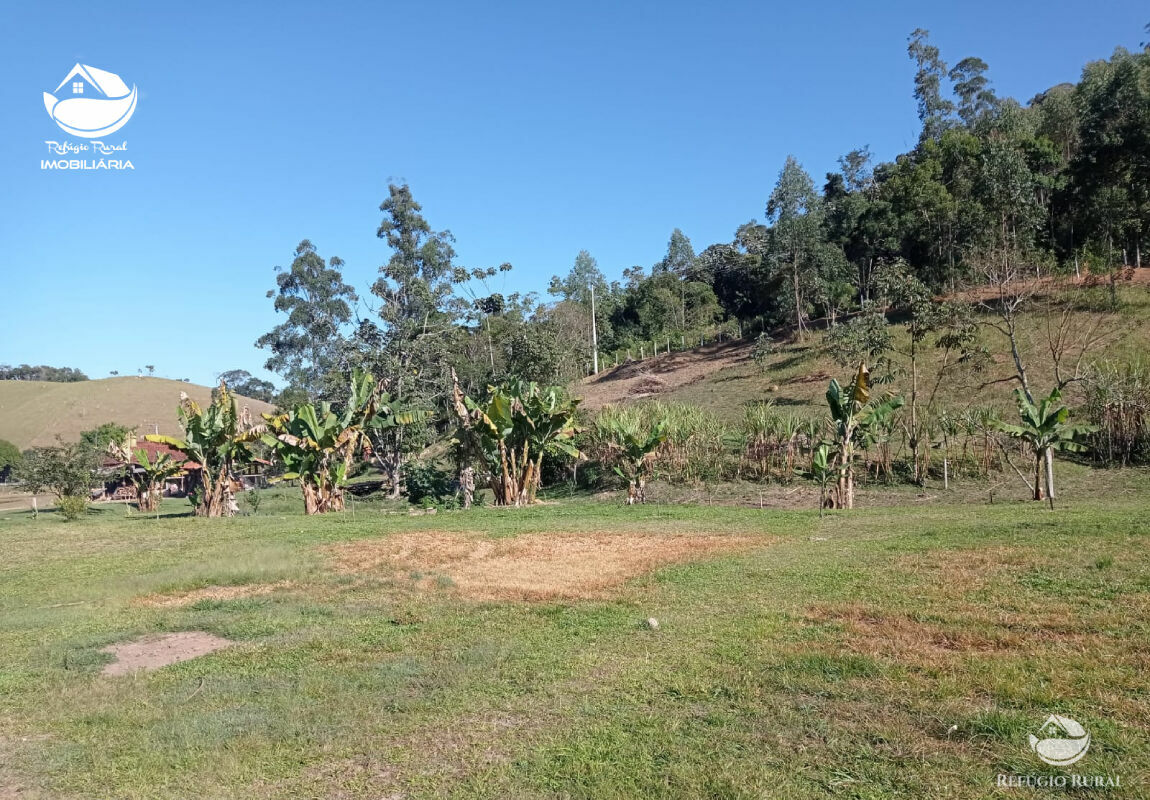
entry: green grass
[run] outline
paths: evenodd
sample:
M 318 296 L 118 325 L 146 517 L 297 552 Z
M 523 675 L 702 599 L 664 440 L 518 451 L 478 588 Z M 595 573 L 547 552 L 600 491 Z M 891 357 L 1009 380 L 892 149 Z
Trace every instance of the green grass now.
M 628 507 L 574 498 L 519 511 L 489 509 L 413 517 L 361 503 L 354 512 L 323 518 L 299 517 L 297 497 L 273 490 L 256 516 L 202 521 L 169 500 L 157 519 L 106 507 L 73 524 L 50 514 L 0 513 L 0 794 L 19 786 L 31 797 L 393 797 L 638 798 L 661 797 L 1046 797 L 1040 790 L 994 788 L 998 772 L 1050 774 L 1027 748 L 1027 737 L 1052 711 L 1072 716 L 1088 727 L 1094 740 L 1080 773 L 1121 775 L 1124 790 L 1106 790 L 1106 797 L 1141 796 L 1150 773 L 1150 700 L 1148 696 L 1150 580 L 1148 473 L 1097 473 L 1098 491 L 1052 513 L 1035 504 L 896 506 L 830 514 L 694 505 Z M 448 580 L 416 589 L 403 575 L 350 578 L 327 568 L 320 546 L 422 530 L 478 531 L 497 538 L 544 532 L 721 532 L 763 537 L 759 547 L 638 577 L 606 600 L 540 603 L 467 601 Z M 142 633 L 200 629 L 237 640 L 237 647 L 131 678 L 103 678 L 101 647 Z M 132 602 L 142 594 L 283 580 L 296 588 L 265 595 L 162 608 Z

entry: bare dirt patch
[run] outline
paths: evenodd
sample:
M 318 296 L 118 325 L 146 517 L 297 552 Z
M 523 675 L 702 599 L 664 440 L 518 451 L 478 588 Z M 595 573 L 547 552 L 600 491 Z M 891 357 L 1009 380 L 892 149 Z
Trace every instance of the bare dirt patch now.
M 186 592 L 148 595 L 137 598 L 133 601 L 134 605 L 153 607 L 183 607 L 205 600 L 232 600 L 266 595 L 282 589 L 290 588 L 293 584 L 287 580 L 268 584 L 254 584 L 230 586 L 210 586 Z
M 586 379 L 578 387 L 583 399 L 583 408 L 597 411 L 605 405 L 621 403 L 631 399 L 665 393 L 702 380 L 720 370 L 747 361 L 751 345 L 744 339 L 657 355 L 640 361 L 630 361 Z
M 199 631 L 186 631 L 149 636 L 129 642 L 119 643 L 103 648 L 102 652 L 111 654 L 117 659 L 104 667 L 103 674 L 111 676 L 130 674 L 144 670 L 150 670 L 202 656 L 233 645 L 233 641 Z
M 387 571 L 393 574 L 409 573 L 420 584 L 444 583 L 445 578 L 465 597 L 480 600 L 507 600 L 591 599 L 605 597 L 609 590 L 633 578 L 669 564 L 702 559 L 711 555 L 749 549 L 771 541 L 760 537 L 707 534 L 653 534 L 619 533 L 569 534 L 536 533 L 505 539 L 492 539 L 469 533 L 427 531 L 343 544 L 325 548 L 334 570 L 347 574 Z

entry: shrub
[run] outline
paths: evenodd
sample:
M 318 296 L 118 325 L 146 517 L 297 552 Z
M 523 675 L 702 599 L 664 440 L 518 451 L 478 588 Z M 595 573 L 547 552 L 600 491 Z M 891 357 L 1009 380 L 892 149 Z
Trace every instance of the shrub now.
M 58 498 L 77 497 L 86 500 L 91 486 L 99 483 L 100 454 L 97 450 L 83 443 L 33 448 L 25 456 L 18 472 L 30 492 L 37 493 L 46 490 L 56 494 Z
M 253 515 L 258 514 L 262 500 L 262 496 L 258 490 L 254 488 L 245 492 L 245 499 Z
M 752 359 L 760 370 L 765 374 L 768 370 L 768 363 L 771 356 L 775 354 L 776 350 L 775 343 L 772 339 L 766 332 L 762 332 L 756 339 L 751 354 Z
M 22 455 L 19 449 L 12 443 L 6 440 L 0 439 L 0 482 L 4 482 L 10 473 L 18 470 L 22 460 Z
M 67 521 L 72 521 L 78 519 L 84 515 L 87 509 L 88 501 L 83 497 L 66 495 L 58 499 L 56 507 Z
M 425 462 L 413 462 L 404 467 L 404 479 L 406 492 L 410 502 L 420 504 L 426 499 L 434 503 L 441 501 L 444 497 L 452 494 L 449 475 L 431 463 Z

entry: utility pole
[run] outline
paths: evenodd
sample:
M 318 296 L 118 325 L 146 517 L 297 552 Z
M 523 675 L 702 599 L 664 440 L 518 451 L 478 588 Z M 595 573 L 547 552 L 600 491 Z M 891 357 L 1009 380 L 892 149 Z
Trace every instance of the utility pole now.
M 596 320 L 595 299 L 595 288 L 593 282 L 590 286 L 591 296 L 591 324 L 593 355 L 593 371 L 596 375 L 599 373 Z

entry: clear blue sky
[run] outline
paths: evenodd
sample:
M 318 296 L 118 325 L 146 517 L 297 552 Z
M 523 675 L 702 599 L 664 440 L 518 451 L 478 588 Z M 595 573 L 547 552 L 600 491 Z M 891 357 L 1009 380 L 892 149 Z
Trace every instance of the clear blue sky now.
M 910 147 L 918 135 L 905 37 L 917 26 L 928 28 L 949 64 L 972 54 L 987 60 L 996 90 L 1024 101 L 1052 84 L 1076 80 L 1084 63 L 1139 44 L 1150 12 L 1144 1 L 911 3 L 721 2 L 438 3 L 434 2 L 100 3 L 55 1 L 8 4 L 3 13 L 0 152 L 0 237 L 3 247 L 0 362 L 77 366 L 95 378 L 154 364 L 159 374 L 208 384 L 219 371 L 243 367 L 259 375 L 265 355 L 252 342 L 278 321 L 265 294 L 301 239 L 310 238 L 324 257 L 342 256 L 349 281 L 364 290 L 389 254 L 374 234 L 389 179 L 408 180 L 432 227 L 452 229 L 464 266 L 516 265 L 498 291 L 543 291 L 550 275 L 568 270 L 580 248 L 589 249 L 611 279 L 628 266 L 658 261 L 673 228 L 682 227 L 698 249 L 730 238 L 739 223 L 759 217 L 785 156 L 793 152 L 819 183 L 841 153 L 866 143 L 884 161 Z M 141 92 L 134 118 L 110 140 L 127 140 L 135 172 L 41 172 L 46 140 L 65 138 L 45 112 L 41 92 L 53 90 L 77 61 L 117 73 Z

